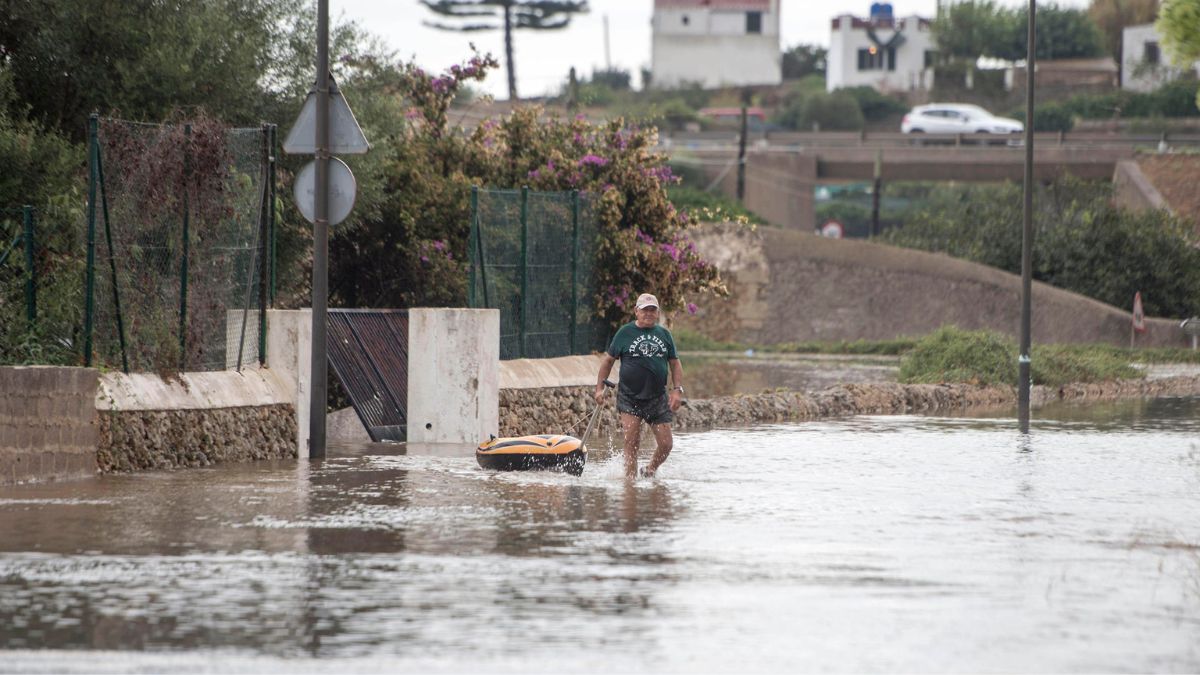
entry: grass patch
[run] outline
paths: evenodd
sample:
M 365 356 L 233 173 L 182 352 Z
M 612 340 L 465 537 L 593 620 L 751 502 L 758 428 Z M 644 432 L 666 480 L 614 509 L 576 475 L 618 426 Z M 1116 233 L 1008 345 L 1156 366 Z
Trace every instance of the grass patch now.
M 966 331 L 951 327 L 943 327 L 918 341 L 915 347 L 902 360 L 898 380 L 907 383 L 932 383 L 949 382 L 988 385 L 1015 385 L 1017 381 L 1017 344 L 1012 338 L 990 331 Z M 1073 382 L 1090 382 L 1143 377 L 1143 373 L 1129 364 L 1142 353 L 1103 345 L 1035 345 L 1032 352 L 1032 377 L 1034 384 L 1057 386 Z

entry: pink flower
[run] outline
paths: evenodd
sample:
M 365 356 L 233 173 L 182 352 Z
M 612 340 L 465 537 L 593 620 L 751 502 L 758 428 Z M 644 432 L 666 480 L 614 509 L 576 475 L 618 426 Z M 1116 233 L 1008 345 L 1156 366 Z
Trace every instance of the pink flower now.
M 594 154 L 588 153 L 577 161 L 580 166 L 592 166 L 601 167 L 606 166 L 610 161 Z
M 686 309 L 689 314 L 693 315 L 697 312 L 698 308 L 696 304 L 690 302 L 686 304 Z

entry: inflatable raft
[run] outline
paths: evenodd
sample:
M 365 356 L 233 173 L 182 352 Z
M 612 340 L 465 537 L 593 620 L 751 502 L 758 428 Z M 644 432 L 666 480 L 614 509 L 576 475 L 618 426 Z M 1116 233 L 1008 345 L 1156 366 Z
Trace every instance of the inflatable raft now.
M 586 460 L 587 450 L 581 439 L 565 435 L 531 435 L 520 437 L 493 438 L 477 446 L 476 457 L 479 465 L 485 469 L 504 471 L 535 470 L 558 470 L 577 476 L 582 474 Z

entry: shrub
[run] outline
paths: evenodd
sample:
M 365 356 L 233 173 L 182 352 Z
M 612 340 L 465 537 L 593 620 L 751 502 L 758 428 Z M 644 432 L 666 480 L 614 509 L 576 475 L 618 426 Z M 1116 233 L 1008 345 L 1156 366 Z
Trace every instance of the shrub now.
M 804 130 L 815 128 L 822 130 L 858 130 L 863 128 L 864 118 L 858 103 L 852 95 L 842 92 L 830 94 L 818 92 L 806 95 L 795 110 L 793 128 Z
M 869 86 L 859 86 L 837 90 L 833 93 L 843 92 L 854 98 L 858 105 L 863 118 L 867 121 L 880 121 L 907 112 L 910 108 L 905 102 L 896 98 L 882 94 L 874 88 Z
M 902 358 L 899 376 L 901 383 L 930 383 L 953 382 L 983 385 L 1017 385 L 1017 362 L 1018 350 L 1015 341 L 1008 337 L 992 331 L 965 331 L 952 326 L 945 326 L 923 338 Z M 1105 346 L 1069 345 L 1034 345 L 1031 356 L 1031 378 L 1035 384 L 1058 386 L 1073 382 L 1091 382 L 1142 377 L 1142 373 L 1130 366 L 1128 357 Z
M 1035 107 L 1034 114 L 1034 131 L 1041 132 L 1070 131 L 1074 124 L 1074 117 L 1071 112 L 1066 106 L 1055 103 L 1047 103 Z M 1012 113 L 1011 117 L 1020 121 L 1025 122 L 1025 108 L 1020 108 Z
M 541 191 L 583 190 L 591 193 L 602 241 L 593 252 L 598 318 L 612 324 L 628 319 L 627 299 L 647 290 L 656 293 L 665 310 L 678 310 L 708 292 L 724 293 L 716 269 L 699 257 L 686 232 L 697 221 L 670 204 L 665 187 L 677 182 L 661 154 L 655 153 L 656 129 L 626 124 L 621 118 L 593 126 L 581 116 L 568 120 L 544 117 L 539 106 L 519 107 L 503 119 L 482 121 L 471 133 L 449 126 L 448 109 L 456 90 L 465 82 L 478 81 L 497 65 L 494 59 L 478 56 L 435 77 L 410 63 L 403 66 L 397 89 L 411 105 L 402 128 L 395 130 L 380 167 L 383 192 L 375 209 L 352 226 L 340 228 L 331 242 L 331 290 L 342 306 L 418 306 L 424 304 L 465 304 L 462 282 L 466 272 L 470 186 L 511 189 L 524 186 Z

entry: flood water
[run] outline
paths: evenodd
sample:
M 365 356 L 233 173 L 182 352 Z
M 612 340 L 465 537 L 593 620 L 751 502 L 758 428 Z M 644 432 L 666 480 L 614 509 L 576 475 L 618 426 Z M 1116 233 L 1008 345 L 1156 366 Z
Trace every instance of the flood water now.
M 656 480 L 625 482 L 611 453 L 595 451 L 583 476 L 483 472 L 470 457 L 409 453 L 389 445 L 334 449 L 339 455 L 320 463 L 277 462 L 0 489 L 0 663 L 1 672 L 443 672 L 1138 671 L 1200 671 L 1200 398 L 1041 409 L 1026 437 L 1009 417 L 870 417 L 677 434 L 677 449 Z

